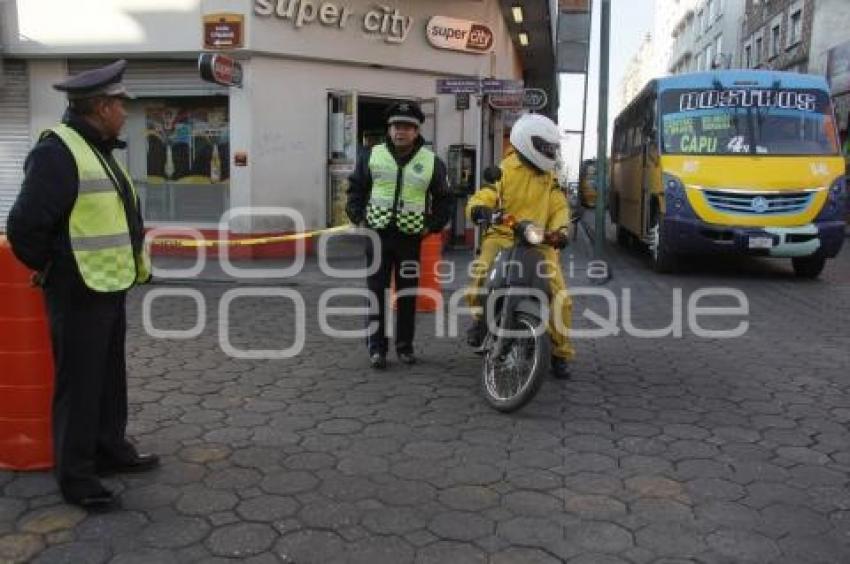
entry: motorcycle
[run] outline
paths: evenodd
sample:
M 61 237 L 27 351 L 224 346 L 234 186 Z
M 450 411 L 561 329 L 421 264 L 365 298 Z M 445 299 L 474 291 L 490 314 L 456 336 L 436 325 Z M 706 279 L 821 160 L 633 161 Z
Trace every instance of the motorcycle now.
M 551 341 L 547 331 L 549 301 L 549 280 L 540 274 L 544 256 L 537 248 L 542 245 L 563 246 L 563 241 L 560 233 L 545 233 L 544 228 L 529 221 L 521 221 L 499 210 L 484 223 L 488 225 L 502 225 L 511 228 L 514 234 L 514 245 L 499 252 L 495 258 L 484 283 L 483 315 L 482 320 L 486 329 L 481 345 L 475 352 L 483 355 L 481 386 L 484 397 L 492 407 L 501 412 L 513 412 L 524 406 L 535 396 L 549 370 Z M 491 184 L 501 179 L 501 171 L 494 166 L 484 170 L 483 178 Z

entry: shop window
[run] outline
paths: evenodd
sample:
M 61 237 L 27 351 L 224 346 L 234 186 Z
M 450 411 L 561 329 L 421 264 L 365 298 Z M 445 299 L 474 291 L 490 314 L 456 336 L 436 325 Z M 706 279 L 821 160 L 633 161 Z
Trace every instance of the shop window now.
M 215 223 L 229 206 L 230 155 L 228 102 L 226 97 L 176 97 L 164 99 L 145 99 L 131 103 L 129 121 L 142 126 L 130 129 L 131 173 L 139 186 L 144 218 L 149 221 Z M 144 157 L 140 153 L 140 147 L 144 147 Z

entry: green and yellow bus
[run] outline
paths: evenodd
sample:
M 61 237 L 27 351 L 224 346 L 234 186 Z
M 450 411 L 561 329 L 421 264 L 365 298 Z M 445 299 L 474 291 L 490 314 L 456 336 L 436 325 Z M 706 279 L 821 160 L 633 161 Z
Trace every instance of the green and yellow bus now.
M 612 148 L 609 211 L 616 226 L 618 243 L 626 244 L 636 238 L 648 244 L 654 268 L 662 273 L 675 269 L 682 254 L 731 253 L 790 258 L 798 277 L 818 277 L 827 259 L 837 255 L 844 241 L 847 201 L 844 161 L 840 152 L 834 113 L 826 81 L 819 76 L 770 71 L 720 70 L 659 78 L 650 82 L 615 120 Z

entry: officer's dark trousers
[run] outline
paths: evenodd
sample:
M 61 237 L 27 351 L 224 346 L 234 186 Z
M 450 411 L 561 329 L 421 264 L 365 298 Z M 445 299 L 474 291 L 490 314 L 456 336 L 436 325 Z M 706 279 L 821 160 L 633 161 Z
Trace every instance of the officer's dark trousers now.
M 367 277 L 367 287 L 377 299 L 377 310 L 373 310 L 368 317 L 368 323 L 370 327 L 377 321 L 377 330 L 368 337 L 367 342 L 370 355 L 377 352 L 386 354 L 388 347 L 386 315 L 387 297 L 386 293 L 390 287 L 391 277 L 394 273 L 395 288 L 398 293 L 417 288 L 419 283 L 420 235 L 405 235 L 395 229 L 376 230 L 381 242 L 380 256 L 376 256 L 371 239 L 366 243 L 366 252 L 367 268 L 375 259 L 380 261 L 376 272 Z M 415 328 L 416 296 L 412 294 L 406 296 L 402 294 L 397 301 L 395 341 L 396 352 L 412 353 Z
M 131 459 L 136 452 L 125 438 L 127 419 L 127 390 L 125 356 L 125 335 L 126 331 L 125 292 L 96 293 L 85 288 L 75 273 L 50 276 L 45 292 L 55 364 L 55 385 L 53 401 L 52 427 L 57 480 L 65 497 L 79 497 L 98 492 L 100 488 L 96 475 L 96 463 L 107 464 Z

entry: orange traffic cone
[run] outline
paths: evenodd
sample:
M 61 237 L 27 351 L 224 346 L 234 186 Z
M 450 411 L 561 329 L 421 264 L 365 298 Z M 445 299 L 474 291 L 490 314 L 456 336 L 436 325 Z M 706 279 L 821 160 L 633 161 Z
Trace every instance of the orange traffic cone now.
M 0 461 L 0 468 L 23 470 L 50 468 L 53 464 L 51 428 L 51 406 L 53 387 L 53 361 L 44 301 L 41 292 L 30 285 L 30 271 L 16 260 L 5 237 L 0 236 L 0 368 Z

